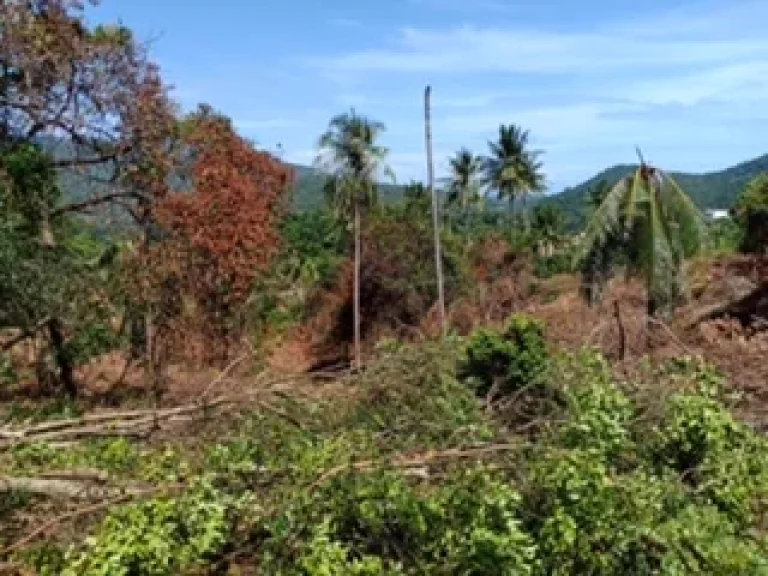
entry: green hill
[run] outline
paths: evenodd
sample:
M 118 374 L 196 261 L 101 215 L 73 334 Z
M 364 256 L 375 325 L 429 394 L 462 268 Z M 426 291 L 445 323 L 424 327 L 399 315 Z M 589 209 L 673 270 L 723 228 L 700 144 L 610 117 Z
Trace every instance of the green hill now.
M 305 166 L 290 164 L 296 172 L 297 180 L 293 190 L 293 208 L 298 211 L 307 211 L 319 208 L 325 203 L 323 189 L 326 178 L 324 174 L 313 168 Z M 379 184 L 379 199 L 385 203 L 394 203 L 400 201 L 403 197 L 404 186 L 392 184 Z
M 768 154 L 720 171 L 697 174 L 674 172 L 670 173 L 701 209 L 715 208 L 726 209 L 731 207 L 748 182 L 762 172 L 768 172 Z M 586 218 L 585 201 L 588 189 L 601 180 L 605 180 L 611 185 L 638 167 L 628 164 L 610 167 L 577 186 L 566 188 L 563 192 L 536 200 L 532 204 L 546 203 L 561 206 L 568 216 L 571 227 L 576 228 L 582 225 Z M 295 211 L 306 211 L 321 207 L 324 202 L 323 186 L 326 177 L 318 170 L 309 166 L 291 165 L 297 171 L 297 181 L 293 190 L 292 204 Z M 94 193 L 100 185 L 83 174 L 63 173 L 60 181 L 66 201 L 80 200 Z M 395 203 L 403 199 L 404 186 L 397 184 L 381 184 L 379 190 L 380 200 L 384 203 Z M 70 145 L 57 139 L 43 138 L 40 142 L 57 157 L 65 157 L 73 153 Z M 125 217 L 114 209 L 110 219 L 119 221 Z M 498 207 L 506 206 L 502 202 Z M 497 206 L 492 201 L 490 206 Z
M 749 181 L 763 172 L 768 172 L 768 154 L 720 171 L 695 174 L 670 171 L 670 174 L 700 209 L 727 209 L 731 207 Z M 587 191 L 601 180 L 606 180 L 611 186 L 638 167 L 634 165 L 616 165 L 605 170 L 579 185 L 569 188 L 558 194 L 547 197 L 538 202 L 559 205 L 568 214 L 570 226 L 577 227 L 582 225 L 586 218 L 586 208 L 585 203 Z

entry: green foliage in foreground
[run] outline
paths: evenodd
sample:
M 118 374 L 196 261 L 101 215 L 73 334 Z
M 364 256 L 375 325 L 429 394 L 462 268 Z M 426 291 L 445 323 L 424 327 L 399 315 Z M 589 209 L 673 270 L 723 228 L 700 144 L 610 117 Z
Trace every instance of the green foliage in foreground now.
M 543 383 L 547 367 L 548 353 L 544 335 L 544 326 L 542 322 L 532 317 L 517 315 L 511 318 L 502 333 L 489 329 L 479 329 L 471 337 L 465 351 L 465 357 L 461 363 L 459 374 L 468 381 L 478 394 L 482 395 L 503 393 L 508 394 L 516 392 L 525 387 L 534 387 Z
M 564 576 L 661 575 L 768 576 L 768 545 L 761 523 L 768 491 L 768 443 L 736 419 L 725 406 L 720 375 L 697 361 L 680 359 L 631 382 L 617 382 L 603 358 L 591 351 L 555 356 L 539 348 L 540 324 L 518 316 L 502 332 L 487 331 L 466 341 L 391 350 L 356 383 L 356 400 L 312 408 L 301 415 L 302 429 L 267 414 L 249 417 L 236 436 L 209 447 L 199 469 L 187 471 L 198 477 L 181 496 L 156 498 L 115 509 L 94 528 L 84 545 L 21 554 L 40 574 L 125 575 L 162 576 L 218 567 L 224 575 L 230 558 L 246 573 L 313 576 L 434 574 Z M 475 398 L 476 387 L 466 370 L 467 351 L 498 350 L 510 365 L 532 351 L 536 362 L 495 368 L 516 393 L 524 372 L 561 396 L 563 409 L 549 420 L 535 441 L 505 433 Z M 430 450 L 477 449 L 480 444 L 486 457 L 429 459 Z M 346 466 L 376 458 L 382 464 L 354 471 Z M 409 453 L 410 466 L 389 466 L 387 460 Z
M 768 252 L 768 173 L 763 173 L 750 182 L 734 206 L 732 211 L 738 224 L 742 231 L 741 250 L 748 253 L 755 253 L 764 254 Z

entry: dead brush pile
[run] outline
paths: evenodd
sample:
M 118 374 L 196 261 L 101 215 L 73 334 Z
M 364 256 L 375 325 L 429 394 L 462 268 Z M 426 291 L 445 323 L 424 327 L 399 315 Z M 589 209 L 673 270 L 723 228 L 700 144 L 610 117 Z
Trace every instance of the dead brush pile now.
M 437 290 L 434 275 L 434 254 L 430 227 L 422 220 L 385 212 L 376 216 L 365 228 L 362 235 L 362 253 L 360 277 L 361 332 L 364 348 L 370 354 L 377 342 L 388 337 L 406 341 L 415 341 L 423 339 L 426 327 L 421 324 L 428 316 L 437 298 Z M 290 340 L 301 342 L 312 351 L 314 358 L 310 365 L 316 367 L 348 362 L 353 336 L 353 306 L 354 264 L 349 260 L 342 265 L 335 282 L 330 289 L 323 289 L 315 293 L 308 302 L 309 320 L 295 332 Z M 448 302 L 454 301 L 466 286 L 466 275 L 456 247 L 449 241 L 445 247 L 444 263 L 445 293 Z

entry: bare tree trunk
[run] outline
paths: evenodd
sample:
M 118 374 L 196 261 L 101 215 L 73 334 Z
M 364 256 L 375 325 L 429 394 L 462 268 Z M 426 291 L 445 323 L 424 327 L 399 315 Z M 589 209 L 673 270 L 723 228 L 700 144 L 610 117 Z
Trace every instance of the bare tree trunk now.
M 444 336 L 447 332 L 443 277 L 442 268 L 442 252 L 440 242 L 440 223 L 439 219 L 437 194 L 434 185 L 434 170 L 432 154 L 431 111 L 430 105 L 431 87 L 427 86 L 425 90 L 425 130 L 427 159 L 428 181 L 428 185 L 432 198 L 432 204 L 434 235 L 435 261 L 438 290 L 438 296 L 439 316 L 441 331 Z
M 74 377 L 74 371 L 70 357 L 65 348 L 65 343 L 61 321 L 57 318 L 53 318 L 47 323 L 49 335 L 55 358 L 59 371 L 59 377 L 62 385 L 67 396 L 73 398 L 77 396 L 77 386 Z
M 617 324 L 619 332 L 619 356 L 621 361 L 626 360 L 626 333 L 621 313 L 620 304 L 618 300 L 614 300 L 614 314 Z
M 522 193 L 521 197 L 522 211 L 522 215 L 524 232 L 528 233 L 530 230 L 530 222 L 528 209 L 527 204 L 527 195 Z
M 156 347 L 155 329 L 153 313 L 154 308 L 151 304 L 145 314 L 145 350 L 147 366 L 147 373 L 149 377 L 150 387 L 154 395 L 155 403 L 159 402 L 160 390 L 160 380 L 157 362 L 157 356 L 155 351 Z
M 360 205 L 358 199 L 355 200 L 354 215 L 355 251 L 354 264 L 353 308 L 354 350 L 354 365 L 356 369 L 361 369 L 361 349 L 360 318 L 360 279 L 361 257 L 361 228 Z

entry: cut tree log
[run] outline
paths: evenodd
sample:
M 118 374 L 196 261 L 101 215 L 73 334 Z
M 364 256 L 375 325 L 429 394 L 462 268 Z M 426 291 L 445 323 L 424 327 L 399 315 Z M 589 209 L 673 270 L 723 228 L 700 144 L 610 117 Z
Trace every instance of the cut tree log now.
M 0 476 L 0 493 L 14 492 L 19 491 L 37 495 L 41 495 L 56 499 L 81 500 L 93 501 L 122 496 L 134 496 L 146 492 L 146 487 L 114 486 L 106 486 L 103 482 L 84 479 L 67 479 L 36 477 L 22 477 Z

